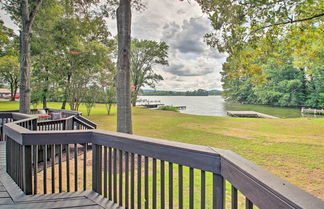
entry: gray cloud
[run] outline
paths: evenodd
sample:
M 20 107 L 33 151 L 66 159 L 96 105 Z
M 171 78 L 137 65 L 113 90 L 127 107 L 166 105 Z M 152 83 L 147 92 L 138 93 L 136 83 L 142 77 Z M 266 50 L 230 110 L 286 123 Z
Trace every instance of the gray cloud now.
M 187 60 L 185 61 L 180 59 L 171 63 L 171 64 L 167 69 L 166 67 L 166 71 L 174 75 L 181 76 L 204 76 L 211 73 L 216 71 L 216 66 L 218 65 L 211 60 L 203 58 L 200 58 L 196 60 Z
M 202 53 L 206 49 L 206 45 L 203 41 L 203 35 L 210 31 L 208 19 L 204 18 L 198 17 L 200 18 L 191 18 L 188 20 L 184 20 L 181 26 L 175 23 L 167 24 L 163 27 L 164 31 L 163 30 L 163 35 L 161 39 L 164 40 L 171 45 L 171 47 L 178 50 L 183 53 Z

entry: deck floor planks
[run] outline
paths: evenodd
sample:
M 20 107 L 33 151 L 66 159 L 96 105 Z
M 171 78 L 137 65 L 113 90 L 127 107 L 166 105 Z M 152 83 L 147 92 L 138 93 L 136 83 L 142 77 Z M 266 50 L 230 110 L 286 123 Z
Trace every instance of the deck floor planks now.
M 70 208 L 79 209 L 77 208 L 101 209 L 105 208 L 110 209 L 121 209 L 123 208 L 109 201 L 105 198 L 97 193 L 92 191 L 69 192 L 40 195 L 25 195 L 5 171 L 5 162 L 6 164 L 5 155 L 5 142 L 0 142 L 0 209 L 30 209 L 63 208 L 65 209 Z

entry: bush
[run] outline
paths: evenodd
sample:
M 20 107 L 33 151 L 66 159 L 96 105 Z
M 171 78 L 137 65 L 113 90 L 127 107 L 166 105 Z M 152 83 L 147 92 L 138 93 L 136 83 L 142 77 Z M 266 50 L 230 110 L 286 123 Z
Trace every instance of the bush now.
M 179 111 L 176 107 L 170 106 L 161 106 L 158 108 L 159 110 L 170 111 L 179 112 Z

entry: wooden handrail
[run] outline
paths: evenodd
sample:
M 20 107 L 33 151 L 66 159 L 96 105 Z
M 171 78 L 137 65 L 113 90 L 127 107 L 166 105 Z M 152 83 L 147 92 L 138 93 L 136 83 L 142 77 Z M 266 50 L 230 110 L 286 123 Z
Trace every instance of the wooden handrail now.
M 201 170 L 201 175 L 205 177 L 205 172 L 209 172 L 213 173 L 213 190 L 214 208 L 224 208 L 225 188 L 225 180 L 229 181 L 232 185 L 232 200 L 237 200 L 237 191 L 240 191 L 247 198 L 246 203 L 248 209 L 254 204 L 260 208 L 270 209 L 277 208 L 296 208 L 301 209 L 312 208 L 317 209 L 324 208 L 324 202 L 268 172 L 249 161 L 230 151 L 211 147 L 196 145 L 157 139 L 102 130 L 91 129 L 87 130 L 40 131 L 34 131 L 26 129 L 13 122 L 5 124 L 3 129 L 4 135 L 11 139 L 11 143 L 15 143 L 27 150 L 27 156 L 30 152 L 28 147 L 41 146 L 50 146 L 72 144 L 76 145 L 79 144 L 92 144 L 93 148 L 93 168 L 92 166 L 93 177 L 92 188 L 99 193 L 104 195 L 106 190 L 102 189 L 102 185 L 107 185 L 107 182 L 102 182 L 102 171 L 109 180 L 106 171 L 113 172 L 108 174 L 116 177 L 117 167 L 114 163 L 112 168 L 102 167 L 102 165 L 107 165 L 107 155 L 115 163 L 120 163 L 118 172 L 120 176 L 128 174 L 134 176 L 134 169 L 141 173 L 142 158 L 144 161 L 145 175 L 143 184 L 147 186 L 148 159 L 152 159 L 153 165 L 153 173 L 156 168 L 154 165 L 154 160 L 160 160 L 160 172 L 164 177 L 164 168 L 165 162 L 169 162 L 169 169 L 173 168 L 173 164 L 178 164 L 179 189 L 182 184 L 182 166 L 186 166 L 190 168 L 190 194 L 194 195 L 193 185 L 194 179 L 194 169 Z M 130 170 L 123 172 L 123 163 L 130 163 Z M 134 167 L 134 153 L 137 157 L 137 167 Z M 137 185 L 141 185 L 141 176 L 137 176 Z M 117 204 L 121 201 L 115 197 L 111 197 Z M 161 187 L 161 194 L 164 198 L 164 187 Z M 123 188 L 121 180 L 116 186 Z M 190 200 L 190 205 L 194 204 L 192 196 Z M 130 182 L 123 182 L 131 184 L 133 176 Z M 75 154 L 75 163 L 77 158 Z M 25 169 L 29 169 L 28 165 Z M 123 197 L 122 193 L 119 197 Z

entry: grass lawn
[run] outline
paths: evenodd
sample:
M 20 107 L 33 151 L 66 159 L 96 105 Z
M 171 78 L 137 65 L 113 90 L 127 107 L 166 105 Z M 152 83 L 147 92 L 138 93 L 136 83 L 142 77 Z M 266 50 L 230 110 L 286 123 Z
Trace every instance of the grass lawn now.
M 133 109 L 133 126 L 134 134 L 151 137 L 188 143 L 204 145 L 231 150 L 252 161 L 258 165 L 305 190 L 324 200 L 324 118 L 261 119 L 245 118 L 214 117 L 190 115 L 167 111 L 155 110 L 151 110 L 137 107 Z M 91 115 L 87 117 L 98 124 L 98 128 L 109 130 L 116 130 L 116 109 L 113 107 L 111 116 L 106 114 L 105 106 L 98 104 L 92 111 Z M 18 109 L 18 102 L 0 102 L 0 110 L 9 110 Z M 60 108 L 60 103 L 49 103 L 49 107 L 56 108 Z M 82 105 L 80 110 L 85 114 L 85 107 Z

